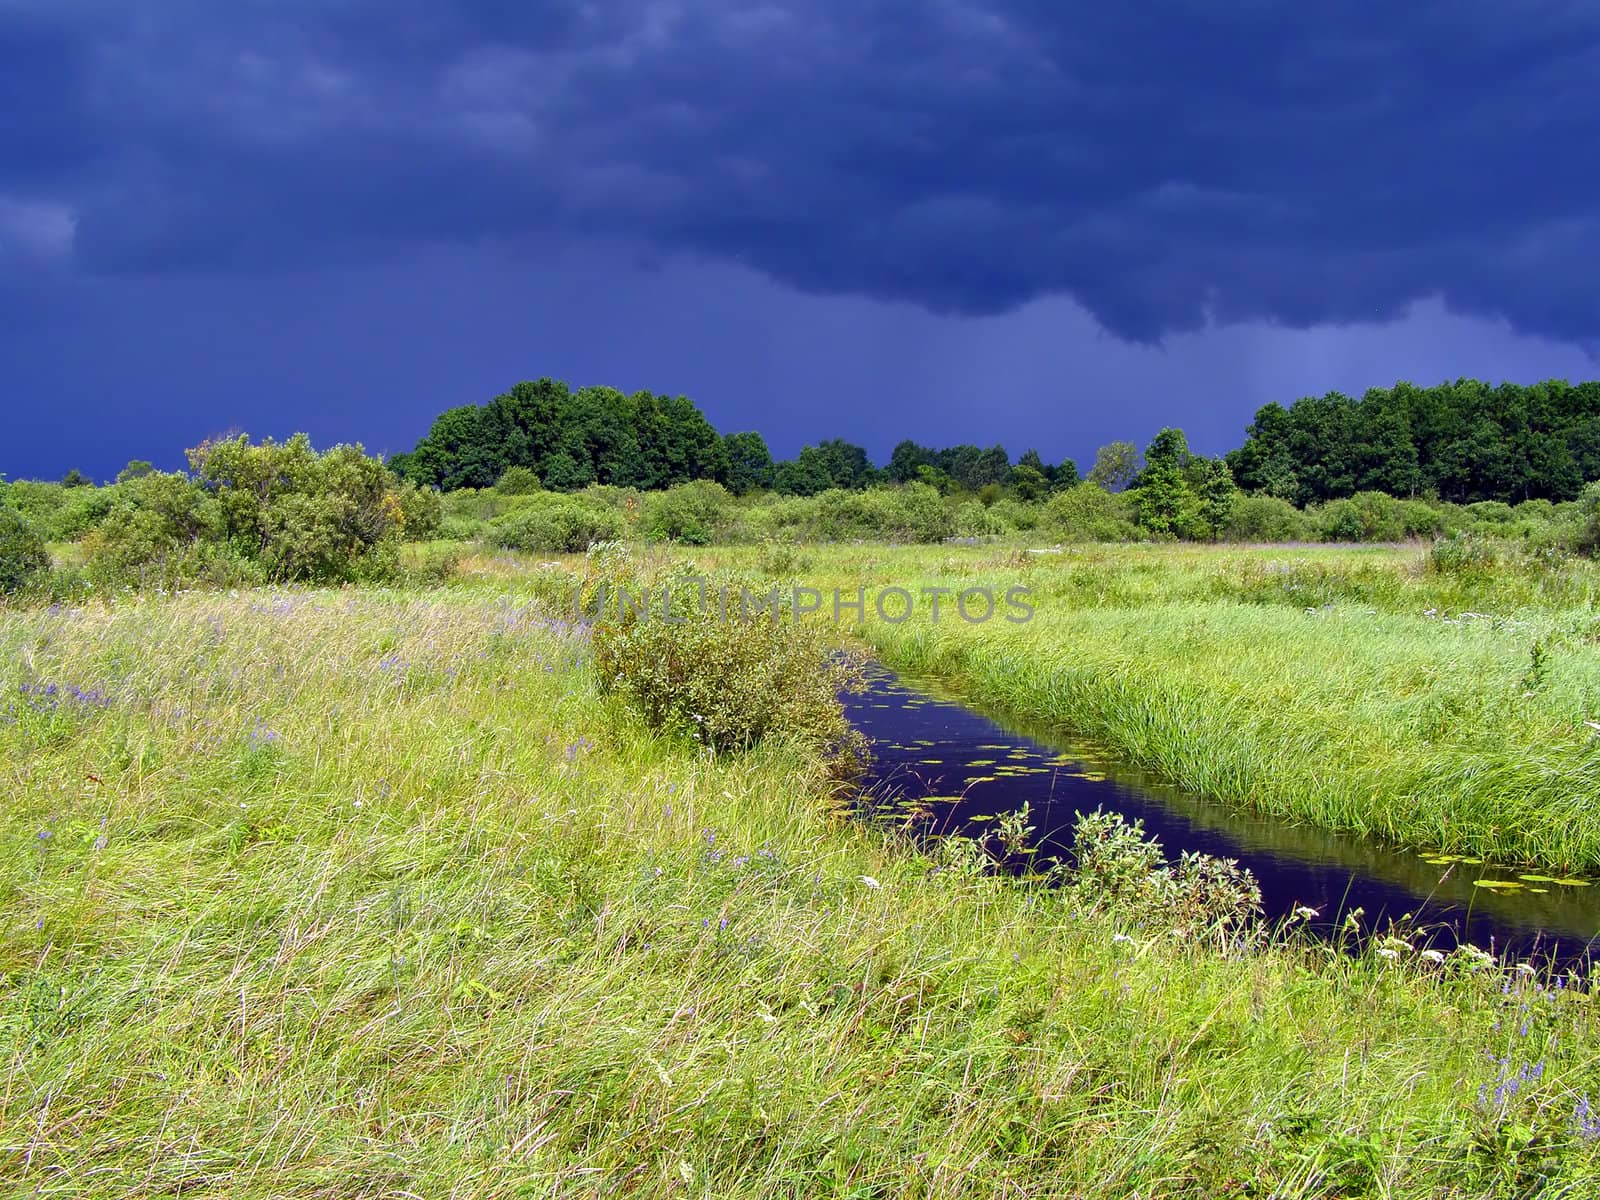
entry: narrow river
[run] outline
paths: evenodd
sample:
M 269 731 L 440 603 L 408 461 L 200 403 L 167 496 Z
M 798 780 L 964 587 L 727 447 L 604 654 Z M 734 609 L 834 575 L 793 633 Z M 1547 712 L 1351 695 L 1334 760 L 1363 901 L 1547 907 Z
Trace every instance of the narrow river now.
M 842 698 L 851 721 L 872 741 L 874 764 L 867 786 L 870 805 L 885 819 L 921 807 L 913 828 L 928 836 L 954 832 L 982 837 L 996 815 L 1028 803 L 1035 863 L 1070 856 L 1075 814 L 1101 808 L 1140 821 L 1173 860 L 1185 849 L 1236 859 L 1258 879 L 1268 917 L 1276 920 L 1303 906 L 1318 911 L 1311 928 L 1329 935 L 1339 928 L 1345 913 L 1360 907 L 1365 930 L 1387 931 L 1389 920 L 1409 915 L 1427 943 L 1443 950 L 1463 940 L 1499 954 L 1579 965 L 1600 933 L 1600 884 L 1538 871 L 1487 866 L 1476 859 L 1417 853 L 1227 807 L 1171 787 L 1101 749 L 1058 733 L 1029 730 L 974 709 L 939 681 L 904 679 L 874 665 L 866 692 Z

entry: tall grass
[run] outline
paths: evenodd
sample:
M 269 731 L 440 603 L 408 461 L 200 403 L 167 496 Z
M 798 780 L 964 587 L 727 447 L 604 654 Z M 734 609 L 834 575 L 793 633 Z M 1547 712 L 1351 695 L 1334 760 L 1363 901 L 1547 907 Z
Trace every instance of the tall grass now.
M 817 765 L 777 745 L 722 757 L 653 736 L 596 690 L 582 633 L 534 605 L 531 580 L 502 565 L 451 588 L 197 595 L 0 616 L 0 882 L 6 898 L 0 967 L 0 1192 L 59 1196 L 347 1197 L 568 1195 L 755 1196 L 1582 1195 L 1600 1174 L 1588 1104 L 1600 1098 L 1587 996 L 1522 973 L 1377 954 L 1348 959 L 1288 940 L 1230 956 L 924 855 L 829 814 Z
M 890 625 L 870 611 L 862 633 L 893 666 L 957 677 L 973 696 L 1030 720 L 1072 728 L 1198 792 L 1286 817 L 1415 845 L 1571 870 L 1600 871 L 1600 630 L 1592 566 L 1578 563 L 1459 575 L 1429 572 L 1416 551 L 1202 551 L 1145 547 L 1048 556 L 875 551 L 834 557 L 832 576 L 907 586 L 1030 585 L 1035 615 L 1027 624 L 918 618 Z

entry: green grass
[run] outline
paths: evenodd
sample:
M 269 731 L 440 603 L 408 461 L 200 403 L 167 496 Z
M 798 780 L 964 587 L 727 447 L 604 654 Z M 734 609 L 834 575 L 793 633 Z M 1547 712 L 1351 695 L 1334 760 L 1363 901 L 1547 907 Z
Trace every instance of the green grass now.
M 1198 793 L 1281 816 L 1413 846 L 1600 874 L 1600 656 L 1600 573 L 1591 562 L 1540 564 L 1464 577 L 1429 575 L 1418 549 L 1146 547 L 1087 548 L 1048 556 L 980 548 L 838 550 L 803 575 L 808 583 L 908 588 L 1029 585 L 1036 615 L 1025 624 L 963 622 L 949 610 L 936 625 L 925 602 L 913 619 L 891 625 L 870 612 L 861 633 L 894 667 L 951 677 L 971 696 L 1016 716 L 1082 734 Z
M 429 589 L 183 595 L 78 609 L 0 612 L 0 832 L 0 1193 L 47 1196 L 1322 1196 L 1582 1195 L 1600 1178 L 1600 1145 L 1574 1130 L 1574 1107 L 1600 1090 L 1588 996 L 1517 973 L 1335 954 L 1288 940 L 1232 957 L 1071 909 L 1057 896 L 942 865 L 830 811 L 817 766 L 780 745 L 721 760 L 651 736 L 597 694 L 580 639 L 538 618 L 528 571 L 501 557 L 460 583 Z M 88 701 L 35 702 L 21 684 L 84 688 Z M 943 568 L 943 562 L 861 550 L 883 570 Z M 1138 647 L 1138 623 L 1124 618 L 1112 643 Z M 1191 617 L 1172 614 L 1159 636 L 1180 637 Z M 1513 1095 L 1495 1089 L 1537 1063 Z

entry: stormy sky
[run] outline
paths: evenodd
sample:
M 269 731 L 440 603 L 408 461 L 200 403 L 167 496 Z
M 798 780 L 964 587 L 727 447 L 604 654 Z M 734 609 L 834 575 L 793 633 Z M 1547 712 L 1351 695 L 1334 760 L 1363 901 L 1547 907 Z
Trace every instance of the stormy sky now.
M 408 450 L 438 412 L 540 376 L 692 396 L 722 430 L 761 429 L 781 457 L 818 438 L 845 436 L 884 458 L 895 441 L 1001 443 L 1086 463 L 1098 443 L 1180 424 L 1206 453 L 1233 447 L 1259 404 L 1409 380 L 1594 378 L 1600 349 L 1600 5 L 1550 0 L 1433 3 L 988 0 L 624 3 L 401 0 L 0 0 L 0 474 L 57 476 L 73 465 L 104 478 L 132 457 L 177 466 L 184 447 L 226 429 Z

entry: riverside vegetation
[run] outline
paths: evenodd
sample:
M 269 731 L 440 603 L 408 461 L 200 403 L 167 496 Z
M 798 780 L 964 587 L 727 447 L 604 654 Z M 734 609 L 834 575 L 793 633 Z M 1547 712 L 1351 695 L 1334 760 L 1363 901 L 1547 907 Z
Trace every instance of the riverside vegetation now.
M 188 474 L 137 470 L 108 488 L 9 483 L 0 507 L 0 883 L 8 900 L 0 952 L 0 1176 L 8 1190 L 45 1195 L 333 1196 L 674 1195 L 1571 1196 L 1600 1179 L 1600 1087 L 1589 984 L 1471 951 L 1419 952 L 1407 927 L 1339 947 L 1261 924 L 1249 875 L 1203 856 L 1173 861 L 1117 819 L 1085 813 L 1070 860 L 1021 883 L 986 868 L 1028 836 L 1025 812 L 994 823 L 995 847 L 956 837 L 925 846 L 850 815 L 861 746 L 833 700 L 866 649 L 896 666 L 949 675 L 997 707 L 1072 729 L 1216 799 L 1416 846 L 1583 874 L 1599 872 L 1600 623 L 1600 488 L 1561 502 L 1453 504 L 1366 494 L 1309 504 L 1230 492 L 1167 437 L 1153 477 L 1122 493 L 1075 482 L 1048 493 L 942 491 L 939 480 L 806 496 L 734 495 L 705 479 L 649 493 L 608 485 L 550 494 L 529 471 L 446 496 L 400 481 L 357 449 L 232 441 L 197 448 Z M 799 621 L 573 619 L 573 588 L 694 582 L 737 587 L 1031 589 L 1027 623 L 913 620 Z M 1400 541 L 1400 545 L 1190 545 L 1173 536 Z
M 806 625 L 716 624 L 725 652 L 688 654 L 672 678 L 643 671 L 661 649 L 637 638 L 704 636 L 707 626 L 574 625 L 562 600 L 573 581 L 627 572 L 766 581 L 814 572 L 919 581 L 1023 577 L 1040 595 L 1030 654 L 1091 618 L 1106 620 L 1121 695 L 1160 684 L 1136 665 L 1154 644 L 1208 659 L 1214 638 L 1352 651 L 1342 619 L 1398 629 L 1376 661 L 1410 653 L 1418 691 L 1451 697 L 1450 719 L 1485 740 L 1515 648 L 1550 645 L 1531 703 L 1553 729 L 1579 700 L 1592 652 L 1575 626 L 1592 580 L 1580 565 L 1550 575 L 1432 576 L 1408 552 L 1100 549 L 1072 559 L 984 547 L 813 552 L 801 547 L 696 552 L 604 550 L 547 564 L 500 554 L 466 558 L 454 581 L 423 586 L 142 593 L 0 614 L 0 755 L 9 800 L 0 817 L 7 918 L 0 948 L 0 1175 L 19 1193 L 116 1196 L 693 1195 L 1551 1196 L 1584 1194 L 1600 1176 L 1600 1086 L 1588 989 L 1476 955 L 1420 956 L 1399 936 L 1352 953 L 1249 924 L 1247 893 L 1208 909 L 1134 832 L 1098 817 L 1081 827 L 1078 864 L 1053 887 L 1021 885 L 985 871 L 982 847 L 957 841 L 921 850 L 844 815 L 828 707 L 816 703 L 827 645 Z M 759 729 L 705 703 L 759 652 L 775 710 Z M 910 624 L 862 630 L 893 659 L 961 653 L 953 627 L 951 648 Z M 1535 767 L 1583 753 L 1576 740 L 1538 751 Z M 1466 600 L 1497 619 L 1414 609 Z M 1133 727 L 1170 738 L 1157 703 Z M 1382 725 L 1405 713 L 1382 705 L 1363 715 Z

